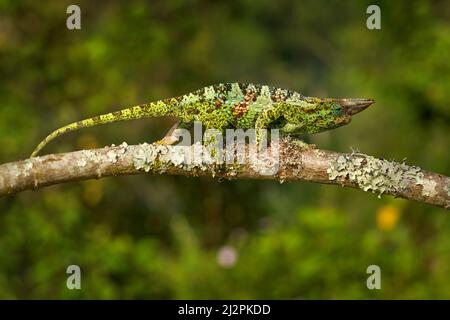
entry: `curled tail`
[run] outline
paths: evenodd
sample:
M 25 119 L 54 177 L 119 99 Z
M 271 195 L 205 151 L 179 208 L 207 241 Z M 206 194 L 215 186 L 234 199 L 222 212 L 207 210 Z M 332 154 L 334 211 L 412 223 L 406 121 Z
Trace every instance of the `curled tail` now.
M 39 144 L 34 150 L 31 155 L 31 157 L 35 157 L 50 141 L 63 134 L 83 128 L 91 127 L 93 126 L 115 122 L 136 119 L 162 116 L 171 115 L 173 109 L 170 105 L 175 101 L 164 100 L 153 103 L 145 104 L 128 108 L 118 111 L 97 116 L 76 122 L 67 125 L 56 130 L 51 133 L 43 140 Z

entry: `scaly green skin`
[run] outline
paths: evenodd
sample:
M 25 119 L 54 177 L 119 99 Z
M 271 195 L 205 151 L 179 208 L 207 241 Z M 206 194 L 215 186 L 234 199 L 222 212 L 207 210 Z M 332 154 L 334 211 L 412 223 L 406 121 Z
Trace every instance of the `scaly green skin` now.
M 350 110 L 348 102 L 354 101 L 350 99 L 326 99 L 305 97 L 299 93 L 293 91 L 261 85 L 234 83 L 211 85 L 185 95 L 131 107 L 118 111 L 90 118 L 70 124 L 54 131 L 41 142 L 30 156 L 34 157 L 49 142 L 58 136 L 68 132 L 97 125 L 120 121 L 144 118 L 166 116 L 173 116 L 179 118 L 181 126 L 188 126 L 195 121 L 201 122 L 206 129 L 217 129 L 221 131 L 235 128 L 246 129 L 255 128 L 259 133 L 259 129 L 279 129 L 282 134 L 294 136 L 307 133 L 315 133 L 345 125 L 350 122 L 351 116 L 360 110 Z M 374 102 L 371 100 L 355 99 L 361 106 L 361 100 L 364 108 Z

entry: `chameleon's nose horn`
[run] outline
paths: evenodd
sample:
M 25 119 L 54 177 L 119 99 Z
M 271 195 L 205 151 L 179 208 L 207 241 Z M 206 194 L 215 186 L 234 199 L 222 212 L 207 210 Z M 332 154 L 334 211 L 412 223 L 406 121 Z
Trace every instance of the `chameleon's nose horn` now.
M 364 110 L 375 102 L 373 99 L 336 99 L 336 100 L 343 108 L 344 113 L 351 116 L 360 112 Z

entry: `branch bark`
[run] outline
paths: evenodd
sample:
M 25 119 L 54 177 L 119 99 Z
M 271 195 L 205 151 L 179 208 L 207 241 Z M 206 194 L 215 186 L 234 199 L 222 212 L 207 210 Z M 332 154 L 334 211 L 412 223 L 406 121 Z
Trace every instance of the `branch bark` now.
M 401 163 L 379 159 L 359 153 L 340 153 L 312 148 L 306 148 L 289 140 L 283 140 L 279 145 L 269 147 L 264 156 L 253 156 L 246 146 L 242 163 L 223 164 L 217 162 L 208 148 L 197 144 L 190 146 L 164 146 L 156 144 L 127 145 L 113 146 L 90 150 L 84 150 L 60 154 L 53 154 L 0 165 L 0 196 L 10 195 L 29 189 L 36 189 L 53 184 L 111 176 L 147 173 L 192 176 L 209 176 L 228 179 L 269 179 L 283 181 L 305 181 L 339 185 L 345 187 L 351 187 L 373 192 L 379 195 L 386 194 L 450 209 L 450 178 L 440 174 L 425 171 L 419 168 Z

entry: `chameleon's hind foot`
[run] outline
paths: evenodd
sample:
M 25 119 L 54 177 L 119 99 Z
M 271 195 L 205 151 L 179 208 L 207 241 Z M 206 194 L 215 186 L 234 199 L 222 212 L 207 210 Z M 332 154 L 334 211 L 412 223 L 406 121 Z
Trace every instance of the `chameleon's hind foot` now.
M 156 144 L 165 145 L 172 145 L 178 142 L 179 140 L 179 138 L 174 136 L 165 136 L 165 137 L 155 142 Z
M 179 137 L 175 135 L 175 130 L 179 127 L 180 123 L 179 121 L 173 125 L 162 139 L 154 143 L 164 145 L 172 145 L 178 142 L 179 142 Z

